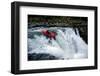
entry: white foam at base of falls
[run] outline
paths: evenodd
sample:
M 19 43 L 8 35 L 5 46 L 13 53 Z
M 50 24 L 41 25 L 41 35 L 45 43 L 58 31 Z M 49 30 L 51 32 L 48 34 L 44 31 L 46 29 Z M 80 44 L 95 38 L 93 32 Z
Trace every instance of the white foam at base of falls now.
M 79 33 L 78 29 L 76 29 L 76 35 L 74 29 L 72 28 L 64 28 L 64 32 L 62 29 L 55 29 L 57 30 L 56 33 L 57 33 L 56 40 L 52 39 L 53 40 L 48 39 L 43 35 L 37 35 L 33 36 L 36 38 L 32 39 L 28 38 L 28 46 L 31 50 L 27 52 L 30 53 L 44 53 L 54 55 L 54 56 L 59 58 L 60 59 L 67 59 L 82 58 L 87 58 L 88 56 L 88 46 L 83 40 L 80 36 Z

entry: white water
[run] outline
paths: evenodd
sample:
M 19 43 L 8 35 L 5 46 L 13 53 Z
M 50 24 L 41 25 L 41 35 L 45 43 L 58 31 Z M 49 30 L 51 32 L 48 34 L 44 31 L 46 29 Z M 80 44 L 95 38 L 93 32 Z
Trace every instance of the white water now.
M 37 35 L 33 36 L 36 37 L 32 39 L 28 38 L 28 48 L 31 50 L 27 52 L 30 53 L 44 53 L 53 55 L 59 58 L 59 59 L 63 59 L 61 58 L 66 59 L 81 58 L 87 58 L 88 56 L 88 46 L 82 39 L 79 34 L 78 29 L 76 29 L 76 34 L 74 30 L 75 29 L 69 28 L 64 28 L 64 30 L 62 30 L 62 28 L 60 29 L 55 29 L 57 34 L 56 39 L 57 40 L 52 39 L 51 41 L 48 37 L 48 39 L 43 35 Z

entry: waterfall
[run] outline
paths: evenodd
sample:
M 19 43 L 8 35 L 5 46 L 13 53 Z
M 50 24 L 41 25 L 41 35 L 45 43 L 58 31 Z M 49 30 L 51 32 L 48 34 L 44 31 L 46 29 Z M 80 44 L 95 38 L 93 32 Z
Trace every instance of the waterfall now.
M 77 28 L 75 28 L 76 32 L 77 35 L 80 36 L 79 32 Z
M 52 30 L 52 28 L 50 28 L 51 31 L 55 31 L 57 33 L 56 38 L 57 39 L 50 39 L 45 37 L 45 36 L 41 34 L 37 35 L 33 33 L 36 32 L 41 32 L 41 30 L 37 29 L 40 31 L 32 30 L 31 34 L 32 32 L 33 34 L 31 35 L 34 35 L 33 38 L 28 38 L 28 51 L 29 55 L 31 53 L 38 53 L 36 54 L 41 53 L 50 54 L 54 56 L 59 58 L 60 59 L 67 59 L 82 58 L 87 58 L 88 56 L 88 46 L 80 36 L 79 32 L 77 28 L 73 29 L 74 28 L 56 28 Z M 49 31 L 49 28 L 48 29 Z

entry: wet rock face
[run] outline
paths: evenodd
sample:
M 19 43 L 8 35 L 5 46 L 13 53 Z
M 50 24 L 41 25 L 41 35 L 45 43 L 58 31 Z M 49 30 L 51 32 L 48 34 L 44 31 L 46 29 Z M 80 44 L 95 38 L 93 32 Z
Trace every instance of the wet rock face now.
M 34 53 L 32 54 L 28 54 L 28 59 L 29 61 L 34 60 L 55 60 L 60 59 L 52 55 L 48 54 L 41 53 L 39 54 Z
M 84 41 L 88 44 L 88 28 L 86 27 L 80 27 L 78 28 L 80 35 Z

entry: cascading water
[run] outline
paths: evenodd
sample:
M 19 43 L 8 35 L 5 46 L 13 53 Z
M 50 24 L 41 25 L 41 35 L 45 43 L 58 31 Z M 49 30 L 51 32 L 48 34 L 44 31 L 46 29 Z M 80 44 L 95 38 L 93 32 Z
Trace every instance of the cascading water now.
M 77 28 L 73 29 L 74 28 L 65 28 L 59 27 L 61 28 L 47 28 L 39 29 L 39 28 L 35 30 L 36 29 L 29 29 L 29 32 L 28 33 L 30 37 L 28 37 L 28 54 L 36 53 L 37 54 L 49 54 L 54 56 L 58 58 L 59 59 L 67 59 L 82 58 L 87 58 L 88 56 L 88 46 L 80 36 L 79 32 Z M 47 30 L 49 30 L 50 32 L 47 31 L 47 35 L 46 36 L 41 33 L 44 29 Z M 56 34 L 53 33 L 56 32 Z M 55 35 L 55 40 L 54 38 Z

